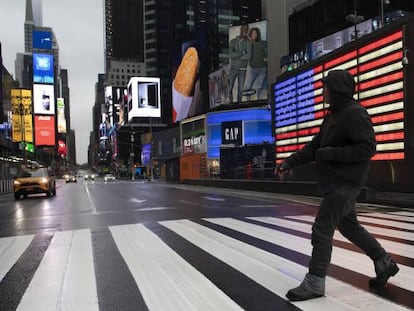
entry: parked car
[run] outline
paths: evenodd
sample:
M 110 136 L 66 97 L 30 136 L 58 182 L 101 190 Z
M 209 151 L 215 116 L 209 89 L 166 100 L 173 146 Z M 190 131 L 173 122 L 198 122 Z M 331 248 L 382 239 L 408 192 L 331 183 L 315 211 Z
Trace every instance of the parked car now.
M 30 194 L 45 193 L 47 197 L 49 197 L 56 194 L 56 184 L 54 175 L 49 174 L 47 167 L 39 167 L 37 168 L 31 168 L 22 170 L 15 179 L 13 185 L 14 194 L 15 200 L 19 200 L 23 194 L 24 199 Z
M 114 175 L 110 174 L 106 174 L 104 177 L 104 182 L 115 182 L 115 180 L 116 180 Z
M 65 177 L 66 183 L 72 182 L 75 182 L 76 184 L 77 180 L 76 175 L 66 175 L 66 179 Z

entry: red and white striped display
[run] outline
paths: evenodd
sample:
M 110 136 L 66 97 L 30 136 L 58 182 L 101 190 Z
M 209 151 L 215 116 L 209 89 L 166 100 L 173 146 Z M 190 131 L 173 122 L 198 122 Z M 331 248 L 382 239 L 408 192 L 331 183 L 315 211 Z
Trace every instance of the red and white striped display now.
M 404 75 L 402 63 L 403 54 L 403 31 L 398 31 L 318 65 L 307 71 L 301 72 L 294 76 L 278 82 L 274 85 L 275 99 L 275 126 L 276 158 L 279 163 L 293 152 L 301 148 L 318 132 L 327 108 L 323 103 L 322 90 L 322 79 L 331 69 L 346 69 L 354 76 L 357 86 L 355 97 L 369 112 L 375 130 L 377 143 L 377 152 L 372 160 L 395 160 L 404 159 L 404 90 L 403 85 Z

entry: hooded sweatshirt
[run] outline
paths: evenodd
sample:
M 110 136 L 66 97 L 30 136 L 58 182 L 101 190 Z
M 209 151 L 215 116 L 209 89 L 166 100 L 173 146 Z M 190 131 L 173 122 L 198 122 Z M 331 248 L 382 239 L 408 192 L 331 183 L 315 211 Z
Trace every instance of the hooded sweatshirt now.
M 376 148 L 375 133 L 372 126 L 370 117 L 365 108 L 355 101 L 353 97 L 355 90 L 355 83 L 351 74 L 344 70 L 331 70 L 324 80 L 324 84 L 328 88 L 330 100 L 329 112 L 324 119 L 318 134 L 300 150 L 285 159 L 285 163 L 291 168 L 315 160 L 317 173 L 319 190 L 323 195 L 345 183 L 360 187 L 366 182 L 371 157 L 375 154 Z

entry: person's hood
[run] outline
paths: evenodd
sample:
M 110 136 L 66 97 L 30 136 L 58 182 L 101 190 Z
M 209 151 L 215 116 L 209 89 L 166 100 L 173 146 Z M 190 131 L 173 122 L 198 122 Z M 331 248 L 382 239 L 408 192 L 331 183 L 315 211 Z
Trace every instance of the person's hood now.
M 330 110 L 334 111 L 344 106 L 342 105 L 350 104 L 355 102 L 353 97 L 355 90 L 355 82 L 353 77 L 348 71 L 344 70 L 331 70 L 328 74 L 324 79 L 324 83 L 327 87 L 329 91 L 330 101 Z

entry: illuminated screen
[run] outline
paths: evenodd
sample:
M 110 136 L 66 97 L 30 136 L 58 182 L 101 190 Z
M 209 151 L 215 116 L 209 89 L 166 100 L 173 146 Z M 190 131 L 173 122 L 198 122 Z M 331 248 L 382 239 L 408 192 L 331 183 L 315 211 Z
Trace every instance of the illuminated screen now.
M 128 89 L 131 89 L 131 100 L 131 105 L 128 109 L 128 119 L 130 120 L 135 117 L 161 117 L 160 85 L 160 78 L 140 77 L 134 77 L 130 79 L 128 85 Z
M 54 146 L 55 144 L 55 121 L 54 116 L 36 116 L 36 114 L 34 119 L 35 123 L 35 140 L 36 146 L 43 145 Z
M 220 147 L 222 143 L 222 137 L 221 126 L 222 122 L 226 122 L 243 120 L 243 140 L 244 144 L 261 144 L 264 142 L 272 142 L 273 138 L 271 132 L 271 115 L 267 109 L 247 109 L 243 110 L 239 110 L 208 113 L 206 117 L 207 129 L 207 158 L 220 158 Z
M 34 49 L 51 50 L 52 48 L 52 33 L 49 31 L 44 31 L 34 30 L 33 33 L 33 47 Z
M 51 54 L 45 54 L 33 53 L 33 82 L 36 83 L 42 83 L 53 84 L 54 82 L 54 76 L 53 55 Z
M 303 147 L 318 132 L 327 108 L 323 102 L 322 89 L 322 80 L 331 69 L 346 69 L 353 75 L 357 83 L 355 98 L 368 110 L 375 130 L 377 143 L 377 152 L 372 160 L 391 160 L 404 159 L 404 112 L 403 71 L 402 62 L 403 52 L 402 31 L 398 31 L 353 50 L 282 81 L 278 81 L 274 86 L 276 158 L 279 163 L 293 152 Z
M 54 85 L 34 84 L 33 86 L 34 108 L 34 114 L 40 114 L 55 115 L 55 102 L 54 89 Z

